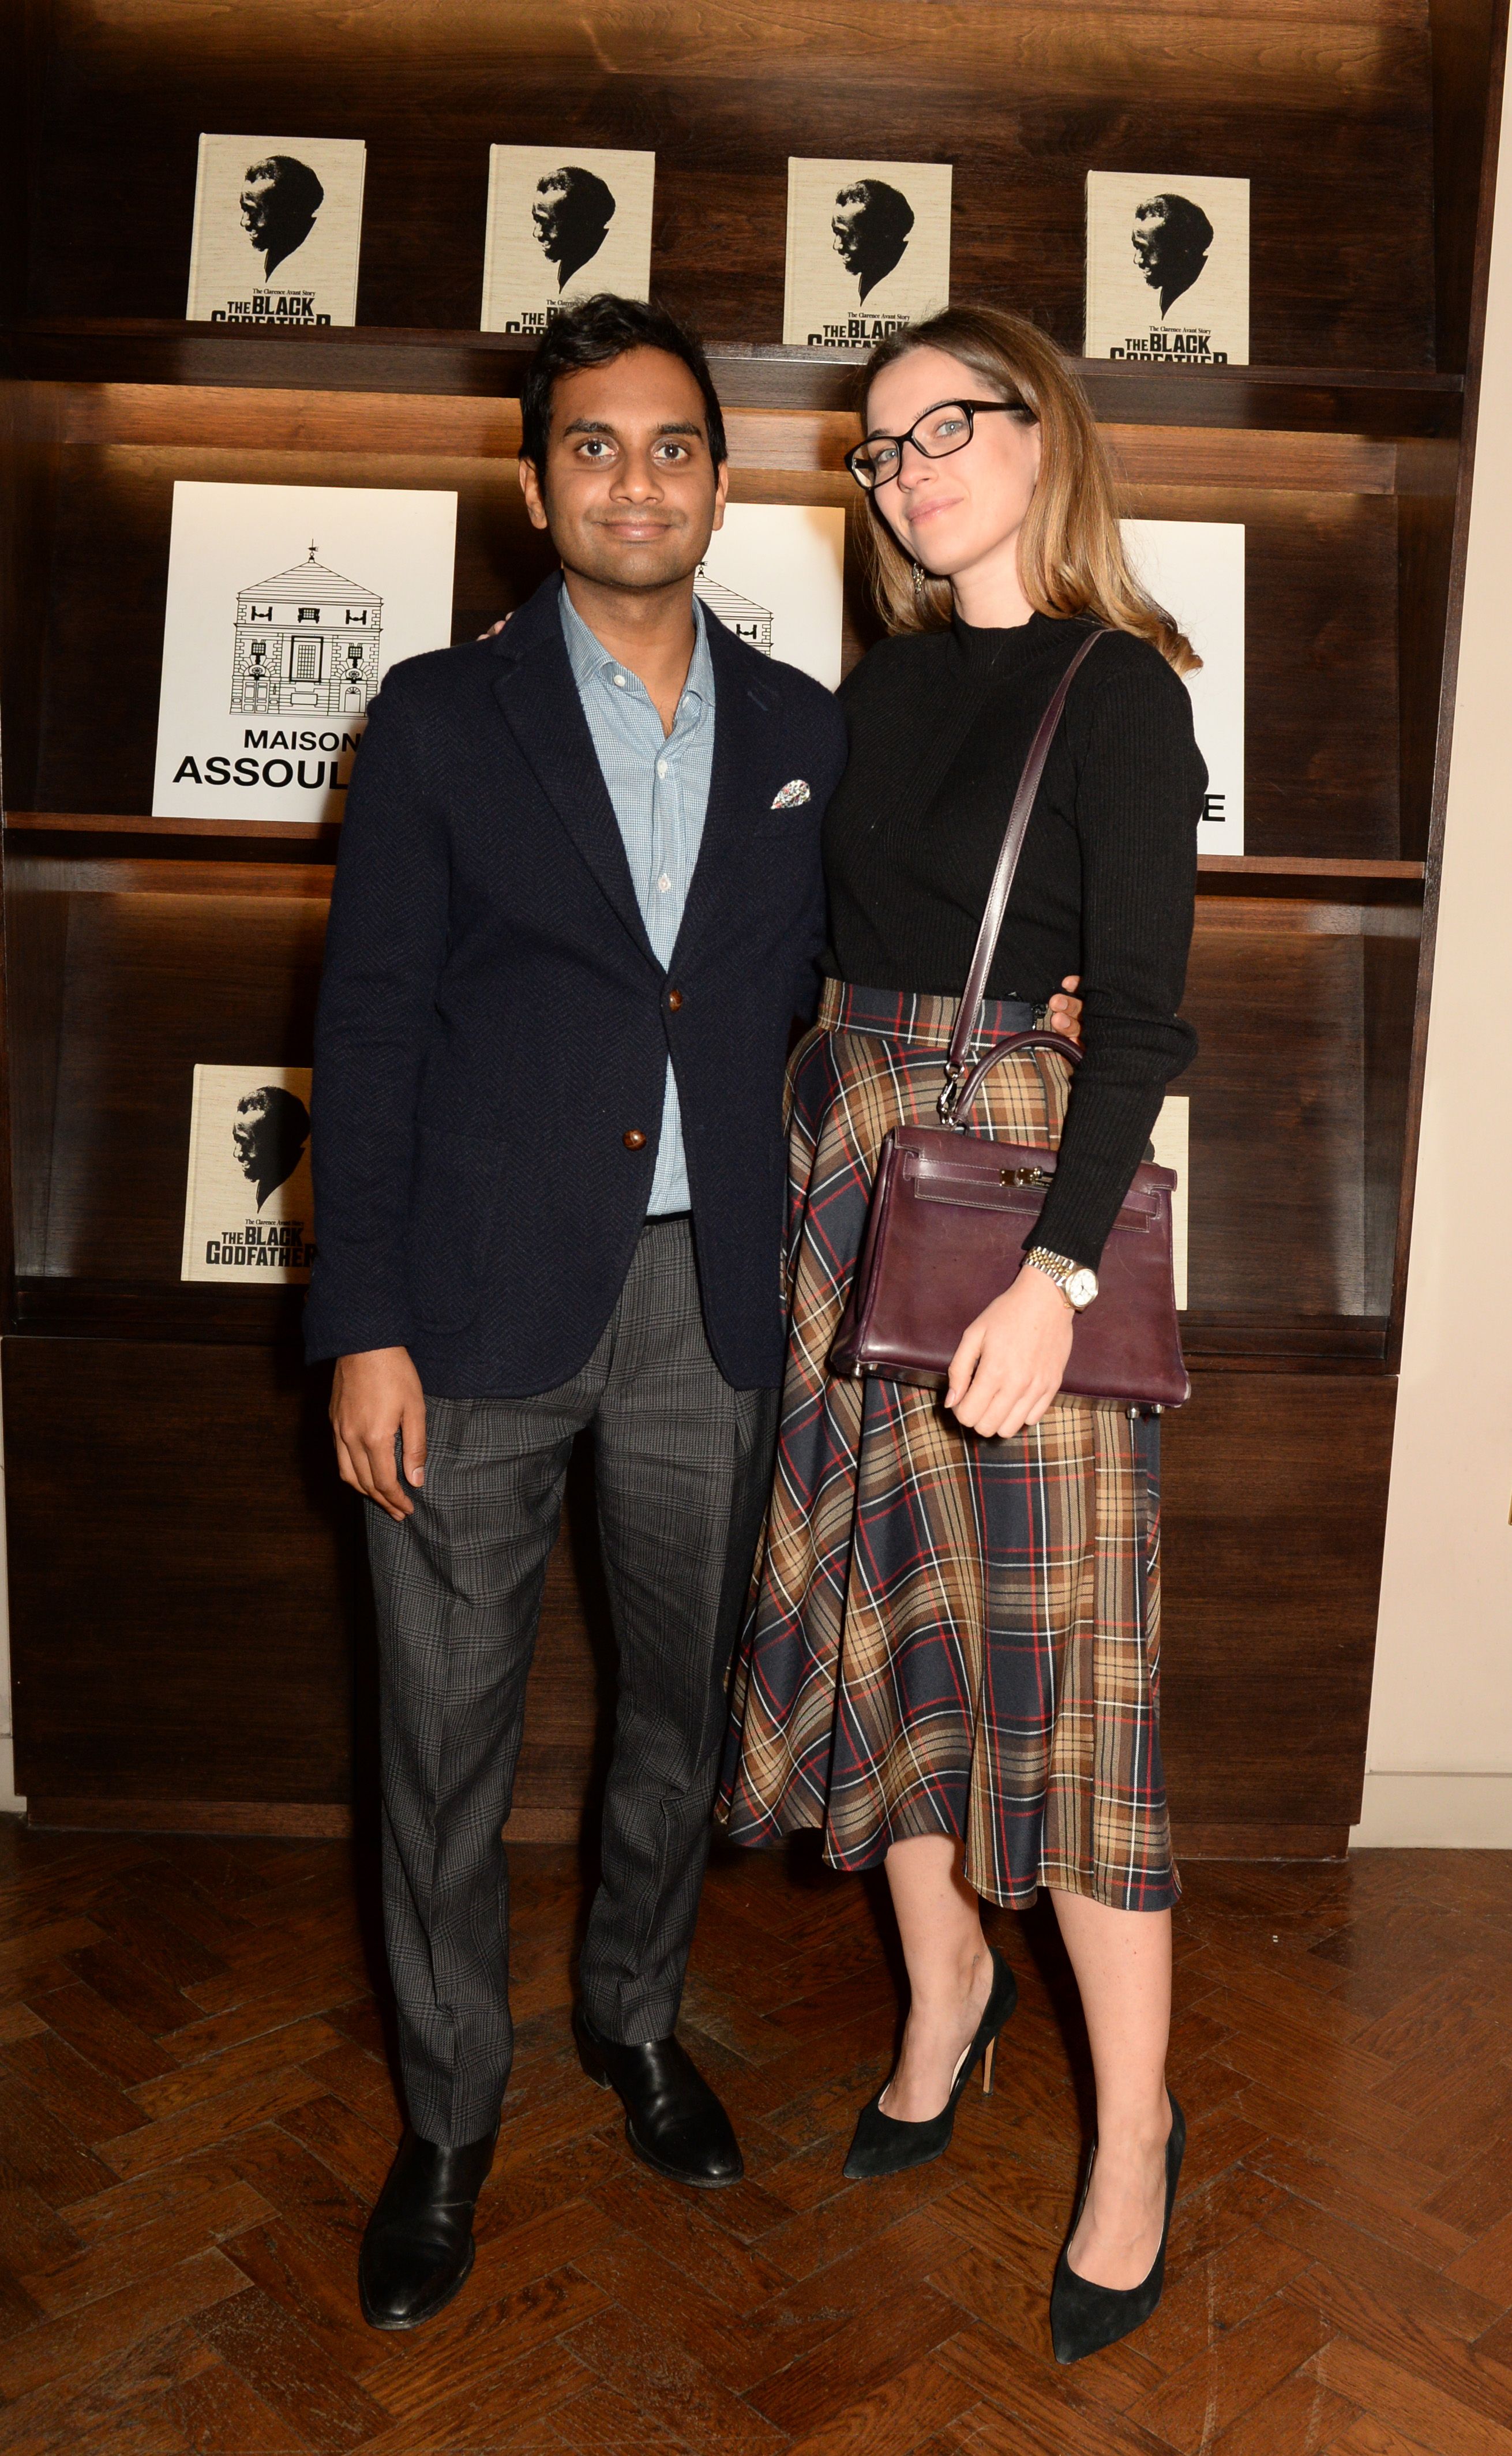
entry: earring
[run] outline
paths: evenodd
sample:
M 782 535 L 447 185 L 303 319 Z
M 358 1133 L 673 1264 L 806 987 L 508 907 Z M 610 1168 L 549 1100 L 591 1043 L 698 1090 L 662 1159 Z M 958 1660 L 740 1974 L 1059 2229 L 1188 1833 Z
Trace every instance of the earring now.
M 926 575 L 923 566 L 915 560 L 912 565 L 912 586 L 915 603 L 921 604 L 925 602 L 926 588 Z

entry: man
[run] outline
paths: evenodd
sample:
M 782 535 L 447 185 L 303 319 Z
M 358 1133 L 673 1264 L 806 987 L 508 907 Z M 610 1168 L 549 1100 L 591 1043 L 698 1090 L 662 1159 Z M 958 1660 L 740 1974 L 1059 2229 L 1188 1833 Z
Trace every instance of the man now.
M 542 1581 L 574 1434 L 594 1427 L 602 1541 L 620 1651 L 620 1706 L 575 2027 L 585 2069 L 623 2099 L 629 2145 L 662 2174 L 704 2187 L 734 2182 L 743 2166 L 727 2116 L 673 2035 L 704 1869 L 727 1665 L 768 1484 L 782 1362 L 783 1073 L 792 1019 L 810 1001 L 824 922 L 818 822 L 846 757 L 843 719 L 823 687 L 737 641 L 695 603 L 694 577 L 725 501 L 721 410 L 698 344 L 648 305 L 599 297 L 553 323 L 523 386 L 521 478 L 532 522 L 549 531 L 563 566 L 494 637 L 398 665 L 376 701 L 344 823 L 317 1035 L 314 1109 L 319 1244 L 307 1323 L 310 1355 L 337 1358 L 331 1408 L 341 1475 L 365 1495 L 380 1637 L 386 1922 L 410 2128 L 368 2228 L 359 2267 L 364 2313 L 377 2327 L 415 2326 L 446 2303 L 471 2268 L 473 2202 L 489 2167 L 511 2053 L 503 1845 Z
M 1146 283 L 1158 292 L 1162 318 L 1175 300 L 1192 289 L 1204 270 L 1215 234 L 1207 214 L 1193 201 L 1175 193 L 1154 195 L 1137 208 L 1131 236 L 1135 264 Z
M 617 208 L 613 194 L 602 177 L 581 167 L 564 166 L 538 181 L 537 201 L 531 210 L 535 235 L 547 261 L 559 265 L 558 292 L 564 290 L 568 281 L 600 252 Z
M 323 186 L 313 169 L 295 157 L 275 154 L 248 168 L 239 200 L 243 224 L 253 247 L 263 257 L 265 280 L 270 281 L 276 267 L 304 245 L 324 198 Z
M 905 195 L 890 184 L 876 178 L 864 178 L 839 191 L 831 225 L 835 252 L 840 256 L 847 272 L 857 278 L 859 304 L 895 269 L 904 255 L 914 221 L 913 211 Z

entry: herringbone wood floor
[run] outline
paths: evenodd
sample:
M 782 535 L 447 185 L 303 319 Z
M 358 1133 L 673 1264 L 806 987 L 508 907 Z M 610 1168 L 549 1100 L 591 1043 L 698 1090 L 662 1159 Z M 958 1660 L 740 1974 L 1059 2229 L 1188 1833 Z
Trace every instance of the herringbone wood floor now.
M 569 2047 L 567 1970 L 582 1888 L 573 1852 L 517 1850 L 519 2058 L 470 2287 L 439 2323 L 409 2339 L 373 2335 L 358 2317 L 352 2270 L 365 2205 L 385 2171 L 398 2123 L 347 1846 L 36 1835 L 7 1826 L 0 1848 L 0 2450 L 130 2456 L 549 2449 L 946 2456 L 1484 2456 L 1512 2448 L 1512 1854 L 1364 1854 L 1346 1868 L 1191 1868 L 1182 1914 L 1174 2076 L 1192 2131 L 1165 2303 L 1138 2339 L 1067 2374 L 1049 2358 L 1045 2295 L 1071 2204 L 1085 2116 L 1080 2047 L 1053 1937 L 1040 1918 L 995 1922 L 1024 1988 L 991 2100 L 968 2097 L 949 2159 L 888 2185 L 846 2187 L 838 2170 L 855 2108 L 887 2063 L 898 2003 L 871 1893 L 798 1858 L 722 1858 L 707 1890 L 684 2031 L 734 2110 L 749 2180 L 716 2197 L 668 2187 L 628 2158 L 612 2103 L 582 2078 Z

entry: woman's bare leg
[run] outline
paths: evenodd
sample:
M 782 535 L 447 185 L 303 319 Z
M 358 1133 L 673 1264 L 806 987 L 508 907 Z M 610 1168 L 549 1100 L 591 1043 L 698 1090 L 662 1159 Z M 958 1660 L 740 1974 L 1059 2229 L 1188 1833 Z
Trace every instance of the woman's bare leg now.
M 991 1984 L 991 1962 L 981 1924 L 979 1899 L 964 1880 L 962 1845 L 948 1835 L 922 1835 L 897 1842 L 889 1848 L 885 1865 L 909 1980 L 909 2009 L 898 2063 L 882 2101 L 882 2111 L 899 2121 L 924 2121 L 940 2113 L 948 2100 L 958 2061 L 983 2016 Z
M 1096 2092 L 1097 2146 L 1087 2200 L 1068 2252 L 1073 2271 L 1092 2283 L 1127 2290 L 1142 2282 L 1157 2255 L 1164 2216 L 1164 2153 L 1171 2121 L 1165 2080 L 1171 2001 L 1172 1922 L 1169 1913 L 1133 1913 L 1111 1909 L 1082 1896 L 1052 1888 L 1052 1898 L 1078 1985 L 1092 2054 Z

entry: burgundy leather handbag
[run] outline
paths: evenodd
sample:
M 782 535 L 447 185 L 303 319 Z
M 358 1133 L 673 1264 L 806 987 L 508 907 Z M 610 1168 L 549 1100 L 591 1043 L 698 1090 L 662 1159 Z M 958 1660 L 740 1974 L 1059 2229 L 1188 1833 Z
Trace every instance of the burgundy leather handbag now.
M 1030 816 L 1073 679 L 1100 636 L 1099 628 L 1079 647 L 1044 714 L 1020 777 L 945 1065 L 939 1127 L 895 1127 L 884 1137 L 851 1291 L 828 1361 L 831 1373 L 846 1377 L 874 1376 L 944 1390 L 950 1361 L 966 1329 L 1015 1279 L 1056 1167 L 1055 1152 L 973 1134 L 968 1122 L 976 1094 L 991 1070 L 1020 1050 L 1046 1050 L 1076 1064 L 1082 1054 L 1074 1042 L 1044 1030 L 1015 1034 L 991 1050 L 969 1071 L 967 1061 Z M 1131 1406 L 1179 1407 L 1190 1394 L 1175 1303 L 1172 1213 L 1175 1172 L 1151 1164 L 1138 1166 L 1102 1253 L 1097 1299 L 1076 1318 L 1063 1388 L 1068 1394 L 1116 1400 Z

